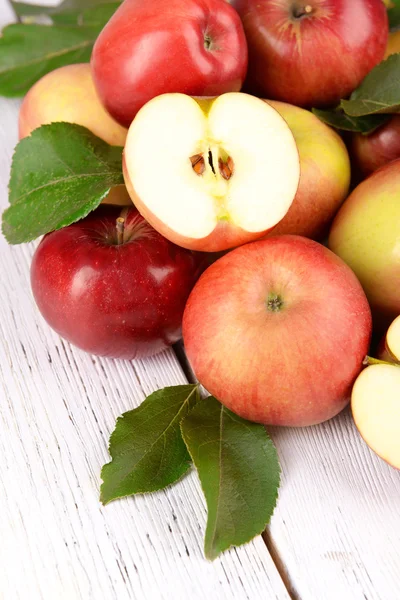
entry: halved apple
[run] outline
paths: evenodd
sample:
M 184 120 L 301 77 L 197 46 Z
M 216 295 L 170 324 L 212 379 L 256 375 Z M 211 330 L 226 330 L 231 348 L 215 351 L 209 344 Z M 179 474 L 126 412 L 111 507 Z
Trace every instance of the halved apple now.
M 361 435 L 370 448 L 379 456 L 393 467 L 400 469 L 400 366 L 395 364 L 386 364 L 382 363 L 369 366 L 360 374 L 353 388 L 351 401 L 352 411 L 355 423 Z
M 396 363 L 400 364 L 400 316 L 393 321 L 388 330 L 385 337 L 384 337 L 379 346 L 378 353 L 379 358 L 384 361 Z
M 291 206 L 299 184 L 300 166 L 296 143 L 289 127 L 276 110 L 258 98 L 242 93 L 228 93 L 215 98 L 195 98 L 182 94 L 164 94 L 148 102 L 138 113 L 130 127 L 124 152 L 124 170 L 125 182 L 132 199 L 140 212 L 160 233 L 173 242 L 190 249 L 215 252 L 234 247 L 259 238 L 279 223 Z

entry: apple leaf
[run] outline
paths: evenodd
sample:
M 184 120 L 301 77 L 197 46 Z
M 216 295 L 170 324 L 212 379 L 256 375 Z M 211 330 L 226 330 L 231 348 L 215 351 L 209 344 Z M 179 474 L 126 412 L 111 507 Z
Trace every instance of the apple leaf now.
M 113 186 L 123 183 L 122 166 L 122 148 L 111 146 L 81 126 L 65 123 L 54 123 L 37 128 L 31 135 L 18 143 L 13 159 L 9 189 L 9 200 L 11 205 L 3 214 L 3 233 L 9 243 L 16 244 L 31 241 L 39 236 L 72 223 L 84 217 L 98 206 Z
M 351 117 L 345 114 L 343 110 L 339 108 L 335 109 L 329 110 L 312 109 L 312 112 L 322 121 L 328 125 L 337 129 L 353 132 L 361 133 L 366 135 L 371 133 L 386 122 L 390 117 L 387 115 L 373 115 L 362 117 Z
M 208 559 L 212 560 L 231 546 L 244 544 L 263 531 L 270 519 L 276 504 L 280 479 L 280 469 L 276 450 L 266 431 L 264 426 L 247 421 L 237 416 L 227 409 L 212 396 L 198 404 L 182 422 L 181 427 L 184 440 L 198 472 L 206 499 L 208 508 L 208 519 L 205 540 L 205 554 Z
M 11 3 L 15 12 L 18 17 L 43 16 L 47 15 L 52 17 L 57 14 L 73 11 L 80 11 L 99 6 L 99 5 L 109 3 L 109 0 L 65 0 L 57 6 L 41 5 L 40 3 L 34 4 L 28 4 L 12 0 Z
M 100 32 L 119 6 L 119 2 L 96 3 L 92 2 L 80 3 L 72 2 L 64 2 L 62 6 L 54 8 L 29 5 L 19 5 L 17 10 L 25 14 L 21 6 L 29 7 L 28 14 L 39 15 L 46 8 L 46 14 L 50 14 L 55 25 L 16 24 L 7 26 L 3 31 L 0 40 L 0 95 L 13 97 L 24 95 L 37 80 L 47 73 L 59 67 L 70 64 L 89 61 L 93 45 Z
M 120 2 L 111 2 L 107 3 L 102 3 L 98 6 L 91 8 L 86 8 L 80 5 L 79 9 L 53 13 L 51 16 L 53 23 L 57 25 L 69 25 L 90 26 L 98 26 L 102 28 L 110 19 L 115 12 L 120 7 Z
M 400 54 L 393 54 L 373 69 L 365 78 L 361 84 L 352 94 L 349 100 L 341 100 L 341 106 L 346 114 L 352 117 L 361 117 L 381 113 L 392 114 L 400 111 Z
M 109 450 L 112 461 L 104 466 L 101 474 L 103 481 L 101 488 L 101 502 L 106 504 L 115 499 L 138 493 L 153 492 L 166 487 L 181 478 L 189 469 L 191 460 L 181 435 L 180 422 L 199 399 L 199 389 L 197 385 L 182 385 L 162 389 L 153 393 L 137 408 L 121 416 L 117 421 L 116 427 L 111 436 Z

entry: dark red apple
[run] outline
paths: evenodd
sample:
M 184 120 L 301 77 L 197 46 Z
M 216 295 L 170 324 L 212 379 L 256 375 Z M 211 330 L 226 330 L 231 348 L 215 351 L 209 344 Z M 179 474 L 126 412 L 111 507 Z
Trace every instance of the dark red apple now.
M 268 99 L 279 99 L 302 107 L 323 107 L 337 104 L 341 98 L 345 98 L 358 86 L 369 71 L 383 59 L 388 41 L 388 22 L 386 8 L 381 0 L 231 0 L 231 4 L 237 9 L 242 19 L 248 42 L 249 52 L 249 72 L 245 90 Z
M 224 0 L 125 0 L 102 31 L 95 44 L 91 60 L 92 72 L 97 90 L 107 110 L 121 124 L 129 126 L 139 109 L 151 99 L 163 93 L 178 92 L 194 96 L 217 96 L 226 92 L 240 90 L 246 75 L 247 67 L 247 44 L 241 21 L 235 10 Z
M 157 353 L 180 339 L 182 317 L 187 298 L 199 275 L 203 264 L 203 255 L 179 247 L 168 241 L 153 229 L 134 208 L 122 209 L 103 206 L 83 220 L 45 236 L 35 253 L 31 269 L 31 282 L 34 297 L 41 313 L 50 326 L 65 339 L 89 353 L 115 358 L 133 359 Z
M 377 169 L 400 157 L 400 115 L 394 115 L 383 125 L 369 135 L 354 134 L 351 141 L 350 150 L 354 164 L 364 178 L 368 176 Z

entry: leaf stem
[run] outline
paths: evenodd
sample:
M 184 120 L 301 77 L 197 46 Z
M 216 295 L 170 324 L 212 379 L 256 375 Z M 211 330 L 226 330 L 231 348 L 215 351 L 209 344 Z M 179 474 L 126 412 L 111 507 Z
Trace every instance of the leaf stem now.
M 366 356 L 364 360 L 363 361 L 363 365 L 367 366 L 376 365 L 388 365 L 393 366 L 400 367 L 400 365 L 398 364 L 378 359 L 372 357 Z

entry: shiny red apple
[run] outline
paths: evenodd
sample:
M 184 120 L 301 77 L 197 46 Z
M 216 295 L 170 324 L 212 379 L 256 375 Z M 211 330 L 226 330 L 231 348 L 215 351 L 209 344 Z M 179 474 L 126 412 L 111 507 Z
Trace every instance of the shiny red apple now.
M 180 339 L 183 310 L 189 294 L 201 271 L 203 256 L 170 243 L 153 229 L 134 208 L 121 209 L 103 206 L 83 220 L 45 236 L 36 250 L 31 267 L 31 283 L 34 297 L 41 313 L 50 326 L 65 339 L 89 353 L 115 358 L 133 359 L 157 353 Z
M 358 134 L 353 134 L 350 146 L 350 150 L 354 164 L 364 178 L 376 170 L 394 160 L 400 158 L 400 115 L 393 115 L 387 122 L 369 135 Z
M 249 70 L 246 90 L 269 99 L 277 99 L 305 107 L 323 107 L 337 104 L 341 98 L 345 98 L 358 86 L 369 71 L 383 59 L 388 39 L 388 20 L 385 6 L 381 0 L 231 0 L 231 4 L 237 9 L 242 19 L 248 42 L 249 52 Z
M 217 96 L 226 92 L 239 91 L 246 76 L 247 64 L 247 44 L 241 21 L 235 10 L 224 0 L 125 0 L 98 37 L 93 51 L 91 63 L 92 72 L 97 90 L 107 110 L 121 124 L 129 126 L 139 109 L 151 99 L 163 93 L 178 92 L 194 96 Z

